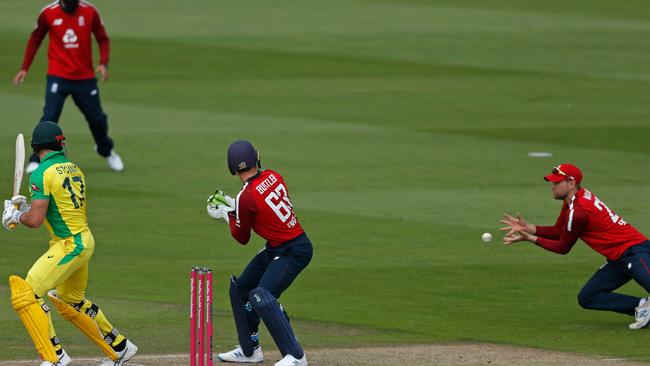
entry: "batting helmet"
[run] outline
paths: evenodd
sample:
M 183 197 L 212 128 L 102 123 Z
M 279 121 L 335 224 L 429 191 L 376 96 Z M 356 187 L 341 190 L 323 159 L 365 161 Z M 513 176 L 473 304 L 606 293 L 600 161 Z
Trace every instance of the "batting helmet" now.
M 34 151 L 46 148 L 51 150 L 58 151 L 62 150 L 63 146 L 63 141 L 65 138 L 61 129 L 56 123 L 48 121 L 41 121 L 34 129 L 32 135 L 31 146 Z
M 228 147 L 227 158 L 228 168 L 232 175 L 235 175 L 237 172 L 249 169 L 254 167 L 261 168 L 261 164 L 259 154 L 255 149 L 251 143 L 245 140 L 239 140 L 234 142 Z

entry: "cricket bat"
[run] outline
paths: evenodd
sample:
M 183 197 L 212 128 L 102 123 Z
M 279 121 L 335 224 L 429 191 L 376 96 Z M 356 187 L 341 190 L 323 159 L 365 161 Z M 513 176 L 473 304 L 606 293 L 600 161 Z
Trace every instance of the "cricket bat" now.
M 16 139 L 15 148 L 15 166 L 13 188 L 13 193 L 12 197 L 19 195 L 24 172 L 25 156 L 25 151 L 24 138 L 22 133 L 19 133 Z M 15 229 L 16 224 L 10 224 L 11 229 Z M 20 207 L 16 206 L 17 210 Z

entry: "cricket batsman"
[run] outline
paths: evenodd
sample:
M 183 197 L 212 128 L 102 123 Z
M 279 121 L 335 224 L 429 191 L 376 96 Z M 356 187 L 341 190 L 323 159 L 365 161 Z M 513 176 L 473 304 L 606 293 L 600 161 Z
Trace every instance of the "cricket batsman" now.
M 46 121 L 38 124 L 33 131 L 31 145 L 41 162 L 30 178 L 31 205 L 26 203 L 26 198 L 20 195 L 4 201 L 2 224 L 8 230 L 13 230 L 18 223 L 31 228 L 38 228 L 44 223 L 50 234 L 49 248 L 34 264 L 25 278 L 13 275 L 9 278 L 12 306 L 25 326 L 42 360 L 41 366 L 65 366 L 71 364 L 71 359 L 63 348 L 52 324 L 50 310 L 44 300 L 46 295 L 63 318 L 69 321 L 96 344 L 110 358 L 101 365 L 121 366 L 137 353 L 138 348 L 111 325 L 98 305 L 86 297 L 89 262 L 93 254 L 95 243 L 88 226 L 86 213 L 87 203 L 87 187 L 85 177 L 81 169 L 66 157 L 63 142 L 65 138 L 59 126 L 55 123 Z
M 242 189 L 234 199 L 218 191 L 208 199 L 207 211 L 212 218 L 228 223 L 233 237 L 241 244 L 247 244 L 253 231 L 266 240 L 266 245 L 250 262 L 239 277 L 231 276 L 230 297 L 236 327 L 240 344 L 234 350 L 217 355 L 221 361 L 246 363 L 263 362 L 264 358 L 258 337 L 260 318 L 265 324 L 283 357 L 275 366 L 307 366 L 307 360 L 304 352 L 294 333 L 284 308 L 278 303 L 278 299 L 310 262 L 313 252 L 312 245 L 294 213 L 286 184 L 279 173 L 270 169 L 262 170 L 258 153 L 250 142 L 240 139 L 229 146 L 227 154 L 228 167 L 232 175 L 237 175 L 243 183 Z

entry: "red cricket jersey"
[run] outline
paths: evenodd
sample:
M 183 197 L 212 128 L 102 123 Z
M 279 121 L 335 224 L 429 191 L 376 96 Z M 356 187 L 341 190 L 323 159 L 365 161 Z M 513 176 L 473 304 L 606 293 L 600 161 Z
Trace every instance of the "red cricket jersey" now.
M 629 247 L 645 242 L 647 238 L 615 213 L 589 191 L 581 188 L 573 198 L 571 204 L 563 203 L 561 212 L 554 226 L 537 226 L 536 236 L 540 236 L 535 243 L 546 249 L 558 253 L 565 254 L 569 252 L 572 247 L 579 238 L 592 248 L 610 260 L 618 260 Z
M 48 61 L 48 75 L 74 80 L 90 79 L 95 77 L 93 64 L 91 34 L 94 34 L 99 45 L 100 59 L 100 64 L 107 65 L 110 51 L 110 42 L 99 14 L 95 7 L 84 1 L 80 1 L 75 13 L 71 15 L 63 11 L 58 0 L 42 9 L 39 15 L 36 26 L 28 41 L 21 69 L 27 71 L 31 65 L 36 54 L 46 34 L 49 34 Z
M 251 235 L 251 229 L 267 241 L 270 245 L 275 247 L 293 239 L 304 233 L 293 210 L 286 185 L 281 175 L 275 171 L 266 169 L 246 181 L 236 198 L 236 210 L 230 213 L 229 221 L 232 236 L 241 244 L 247 244 Z

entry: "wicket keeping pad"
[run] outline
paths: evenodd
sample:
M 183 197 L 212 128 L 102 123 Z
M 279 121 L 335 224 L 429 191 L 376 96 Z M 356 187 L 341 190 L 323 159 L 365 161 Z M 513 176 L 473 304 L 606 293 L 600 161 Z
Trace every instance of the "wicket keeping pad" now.
M 9 277 L 9 285 L 11 289 L 11 300 L 13 309 L 15 310 L 23 323 L 33 342 L 38 353 L 42 360 L 56 363 L 58 359 L 49 335 L 49 322 L 47 313 L 49 309 L 45 304 L 41 305 L 37 302 L 35 294 L 32 287 L 24 280 L 17 276 L 13 275 Z
M 93 318 L 92 318 L 84 312 L 77 311 L 74 307 L 56 297 L 55 291 L 48 292 L 48 296 L 61 316 L 65 319 L 71 322 L 83 333 L 97 345 L 111 360 L 116 361 L 119 357 L 110 345 L 105 340 L 98 325 Z
M 245 312 L 254 310 L 252 308 L 246 309 L 243 299 L 247 296 L 241 293 L 235 276 L 231 274 L 231 279 L 229 292 L 233 314 L 238 335 L 238 339 L 243 352 L 248 357 L 252 356 L 254 352 L 254 345 L 251 336 L 252 330 L 248 320 L 248 317 Z
M 300 360 L 304 355 L 304 351 L 296 338 L 287 316 L 275 297 L 267 290 L 261 287 L 257 287 L 249 292 L 249 300 L 262 319 L 283 357 L 289 354 Z

